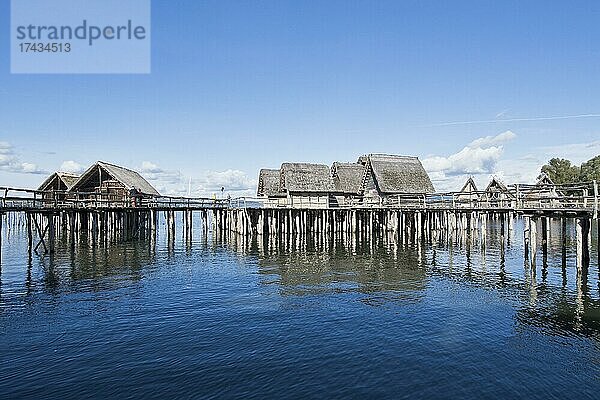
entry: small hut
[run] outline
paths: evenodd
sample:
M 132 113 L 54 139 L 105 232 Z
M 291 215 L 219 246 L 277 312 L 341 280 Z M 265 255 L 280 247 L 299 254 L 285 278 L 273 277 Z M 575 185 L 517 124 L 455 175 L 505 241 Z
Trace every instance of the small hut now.
M 365 179 L 366 168 L 365 165 L 354 163 L 345 163 L 335 162 L 331 169 L 331 173 L 333 181 L 334 191 L 330 199 L 330 206 L 340 206 L 357 204 L 362 202 L 363 194 L 363 183 Z
M 98 161 L 82 174 L 76 183 L 70 188 L 69 192 L 76 194 L 79 199 L 91 199 L 109 202 L 117 202 L 130 201 L 135 204 L 144 197 L 151 197 L 160 196 L 157 190 L 149 183 L 137 172 L 126 168 L 105 162 Z
M 479 199 L 478 189 L 476 184 L 473 179 L 473 177 L 469 177 L 465 184 L 463 186 L 459 193 L 455 195 L 455 199 L 457 207 L 473 207 L 474 203 Z
M 327 208 L 329 204 L 329 195 L 334 192 L 333 182 L 330 173 L 330 169 L 327 165 L 304 163 L 283 163 L 280 172 L 280 181 L 279 190 L 288 198 L 288 206 L 296 207 Z
M 509 190 L 498 178 L 494 176 L 486 188 L 482 198 L 489 203 L 487 204 L 491 207 L 509 207 L 515 199 L 515 197 Z
M 536 181 L 536 186 L 555 186 L 555 184 L 553 181 L 546 173 L 542 172 L 539 176 L 537 182 Z
M 364 193 L 365 198 L 373 202 L 385 202 L 392 199 L 395 196 L 405 194 L 428 194 L 434 192 L 434 187 L 426 171 L 417 157 L 404 156 L 381 154 L 369 154 L 359 158 L 358 163 L 365 166 L 366 170 L 363 183 Z
M 551 178 L 547 174 L 542 172 L 539 177 L 534 187 L 529 189 L 529 193 L 525 197 L 526 202 L 535 202 L 537 206 L 543 207 L 541 206 L 555 207 L 559 202 L 558 197 L 562 194 L 558 191 L 556 186 Z
M 265 206 L 276 206 L 281 203 L 285 203 L 286 195 L 284 192 L 280 191 L 280 187 L 281 173 L 279 169 L 261 169 L 259 173 L 257 195 L 260 198 L 266 199 Z
M 75 183 L 79 179 L 79 175 L 66 172 L 55 172 L 48 177 L 40 186 L 37 190 L 45 193 L 42 195 L 46 199 L 60 200 L 65 198 L 66 193 Z

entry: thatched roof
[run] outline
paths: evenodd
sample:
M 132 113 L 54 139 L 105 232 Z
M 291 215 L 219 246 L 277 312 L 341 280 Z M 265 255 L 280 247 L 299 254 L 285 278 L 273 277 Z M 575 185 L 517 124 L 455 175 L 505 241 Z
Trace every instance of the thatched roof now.
M 79 175 L 71 173 L 58 171 L 52 174 L 42 183 L 38 189 L 40 191 L 46 191 L 50 189 L 59 190 L 69 190 L 75 183 L 79 179 Z
M 343 163 L 335 162 L 331 168 L 334 186 L 337 193 L 350 194 L 361 194 L 364 190 L 363 185 L 366 168 L 364 165 L 356 163 Z
M 85 192 L 90 182 L 95 182 L 98 177 L 99 171 L 122 184 L 125 189 L 130 190 L 134 189 L 143 194 L 153 196 L 160 196 L 157 190 L 149 183 L 137 172 L 120 166 L 100 161 L 98 161 L 85 172 L 82 175 L 70 190 L 74 192 L 81 191 Z M 103 178 L 102 181 L 107 180 Z
M 370 154 L 359 158 L 359 163 L 365 164 L 373 173 L 379 191 L 384 194 L 411 193 L 432 193 L 435 191 L 432 183 L 426 171 L 417 157 L 377 154 Z
M 292 193 L 330 193 L 334 191 L 334 186 L 330 174 L 330 170 L 327 165 L 303 163 L 285 163 L 281 165 L 280 182 L 280 191 L 286 191 Z
M 478 189 L 472 177 L 469 177 L 469 178 L 464 185 L 460 191 L 460 193 L 473 193 L 478 191 Z
M 285 194 L 280 191 L 280 169 L 261 169 L 259 173 L 257 196 L 278 197 L 285 196 Z
M 499 180 L 494 176 L 488 185 L 485 191 L 488 192 L 508 192 L 508 188 Z

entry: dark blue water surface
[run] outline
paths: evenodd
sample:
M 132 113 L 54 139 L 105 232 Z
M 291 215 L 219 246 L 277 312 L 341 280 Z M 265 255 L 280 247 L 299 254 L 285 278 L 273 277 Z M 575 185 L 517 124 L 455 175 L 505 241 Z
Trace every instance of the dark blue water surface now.
M 522 233 L 517 229 L 506 246 L 500 246 L 495 226 L 490 223 L 487 246 L 437 243 L 418 246 L 397 244 L 392 236 L 359 241 L 339 238 L 330 241 L 295 237 L 290 240 L 219 238 L 196 229 L 190 246 L 179 236 L 171 250 L 161 230 L 156 243 L 138 242 L 91 246 L 84 241 L 73 250 L 62 244 L 53 257 L 27 257 L 24 233 L 5 227 L 0 282 L 0 399 L 139 398 L 528 398 L 600 398 L 600 280 L 595 246 L 590 269 L 578 274 L 572 249 L 563 269 L 559 234 L 553 230 L 547 260 L 539 253 L 535 270 L 523 262 Z

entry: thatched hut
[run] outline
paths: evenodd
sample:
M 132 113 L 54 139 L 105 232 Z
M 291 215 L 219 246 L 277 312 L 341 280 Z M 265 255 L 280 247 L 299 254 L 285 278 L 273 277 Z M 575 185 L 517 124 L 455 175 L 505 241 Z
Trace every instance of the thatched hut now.
M 48 177 L 40 186 L 37 190 L 46 192 L 53 191 L 66 191 L 70 189 L 75 183 L 79 179 L 79 175 L 71 173 L 63 172 L 55 172 Z
M 69 192 L 73 193 L 77 193 L 78 198 L 85 198 L 106 201 L 130 201 L 135 202 L 142 198 L 160 196 L 157 190 L 137 172 L 120 166 L 100 161 L 98 161 L 82 174 L 76 183 L 70 188 Z
M 335 193 L 332 194 L 330 201 L 330 206 L 343 205 L 351 205 L 362 202 L 364 188 L 363 184 L 365 180 L 366 166 L 362 164 L 354 163 L 345 163 L 335 162 L 331 168 L 331 172 Z
M 498 178 L 494 176 L 486 188 L 483 195 L 483 200 L 487 201 L 489 206 L 494 207 L 507 207 L 511 206 L 512 202 L 516 199 L 514 195 Z
M 537 183 L 536 181 L 536 186 L 555 186 L 555 184 L 553 181 L 546 173 L 542 172 L 538 178 Z
M 478 189 L 473 177 L 469 177 L 465 184 L 463 186 L 461 190 L 455 196 L 456 205 L 460 207 L 472 207 L 474 203 L 479 199 Z
M 381 202 L 391 198 L 396 195 L 409 194 L 427 194 L 435 191 L 432 183 L 420 160 L 416 157 L 380 154 L 369 154 L 359 158 L 358 163 L 366 166 L 365 178 L 363 184 L 365 198 Z
M 40 186 L 37 190 L 45 193 L 43 195 L 44 198 L 59 200 L 65 198 L 65 194 L 76 182 L 79 178 L 79 175 L 66 172 L 55 172 L 48 177 Z
M 534 186 L 529 188 L 527 193 L 524 197 L 527 202 L 535 201 L 536 206 L 542 207 L 545 206 L 552 207 L 556 206 L 559 202 L 557 198 L 563 194 L 559 191 L 551 178 L 547 174 L 542 172 Z
M 279 190 L 285 194 L 289 201 L 289 205 L 293 207 L 298 207 L 325 208 L 329 206 L 329 195 L 335 191 L 328 165 L 304 163 L 283 163 L 280 170 L 280 181 Z
M 267 169 L 260 170 L 257 191 L 258 196 L 267 200 L 266 205 L 275 205 L 318 208 L 345 206 L 362 204 L 367 200 L 371 203 L 381 204 L 396 195 L 433 193 L 434 189 L 430 179 L 418 158 L 412 157 L 376 154 L 359 157 L 358 163 L 348 163 L 334 162 L 331 168 L 321 164 L 299 163 L 284 163 L 279 170 Z
M 257 197 L 266 199 L 265 205 L 275 206 L 281 203 L 286 203 L 286 193 L 280 190 L 281 171 L 278 169 L 261 169 L 259 173 L 257 193 Z

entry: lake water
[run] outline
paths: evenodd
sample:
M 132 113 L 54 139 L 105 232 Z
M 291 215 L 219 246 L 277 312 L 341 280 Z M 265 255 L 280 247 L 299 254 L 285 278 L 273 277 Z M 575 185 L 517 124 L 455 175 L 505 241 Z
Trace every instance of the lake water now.
M 567 267 L 563 268 L 558 231 L 552 233 L 547 260 L 539 253 L 535 271 L 524 262 L 521 233 L 518 227 L 507 245 L 501 247 L 491 223 L 487 247 L 463 244 L 402 245 L 387 236 L 359 242 L 339 239 L 328 242 L 307 238 L 259 240 L 219 239 L 196 229 L 190 246 L 179 235 L 173 247 L 168 246 L 163 227 L 154 246 L 145 241 L 93 247 L 83 242 L 73 250 L 61 245 L 53 257 L 34 256 L 29 263 L 23 231 L 4 231 L 0 285 L 0 399 L 154 398 L 390 398 L 518 398 L 537 399 L 560 398 L 597 399 L 600 392 L 600 285 L 596 247 L 592 249 L 592 264 L 587 272 L 578 275 L 572 250 L 567 253 Z

